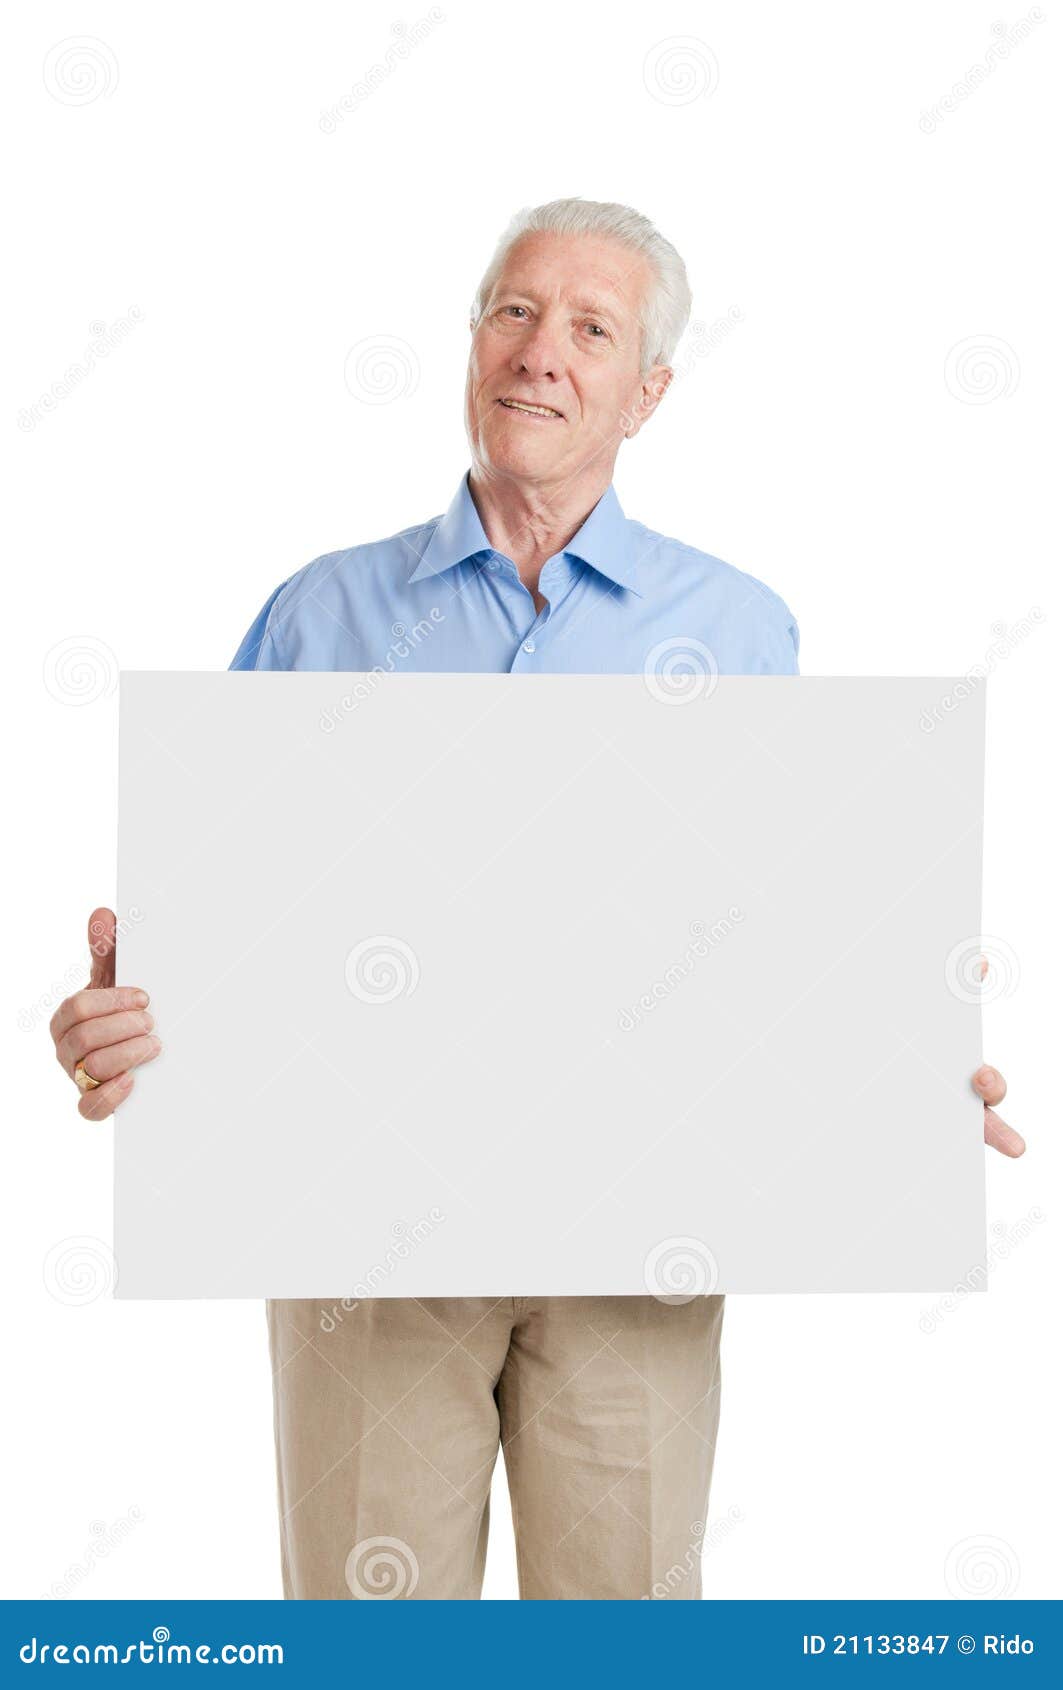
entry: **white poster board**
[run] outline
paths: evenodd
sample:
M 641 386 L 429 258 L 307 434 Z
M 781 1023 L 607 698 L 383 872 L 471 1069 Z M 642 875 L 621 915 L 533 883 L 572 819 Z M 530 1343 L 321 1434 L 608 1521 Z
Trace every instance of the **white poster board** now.
M 348 1297 L 944 1290 L 985 1262 L 983 1108 L 968 1084 L 982 1057 L 977 985 L 985 689 L 948 680 L 726 677 L 671 695 L 640 675 L 124 674 L 121 693 L 118 983 L 146 987 L 164 1049 L 115 1118 L 117 1295 L 129 1297 Z

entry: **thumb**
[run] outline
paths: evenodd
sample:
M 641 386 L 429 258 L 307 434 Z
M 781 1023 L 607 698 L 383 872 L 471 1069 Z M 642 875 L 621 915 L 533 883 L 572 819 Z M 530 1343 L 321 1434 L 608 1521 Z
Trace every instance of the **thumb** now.
M 89 988 L 113 988 L 115 981 L 116 916 L 112 909 L 98 908 L 91 914 L 88 925 L 88 936 L 91 958 Z

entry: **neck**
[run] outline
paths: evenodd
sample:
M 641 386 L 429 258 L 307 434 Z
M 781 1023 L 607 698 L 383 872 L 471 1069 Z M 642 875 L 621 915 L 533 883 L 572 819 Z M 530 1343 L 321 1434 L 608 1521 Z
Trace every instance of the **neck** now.
M 553 486 L 541 482 L 532 483 L 499 474 L 480 464 L 474 464 L 469 475 L 470 493 L 491 547 L 515 563 L 522 582 L 536 595 L 540 572 L 545 563 L 564 549 L 610 485 L 612 466 L 593 465 L 586 474 Z

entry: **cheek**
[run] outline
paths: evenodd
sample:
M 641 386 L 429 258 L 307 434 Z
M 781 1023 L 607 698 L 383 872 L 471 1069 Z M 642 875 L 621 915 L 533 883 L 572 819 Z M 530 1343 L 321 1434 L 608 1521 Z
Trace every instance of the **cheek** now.
M 478 388 L 506 363 L 506 354 L 504 346 L 486 331 L 481 331 L 474 340 L 470 355 L 469 368 L 474 387 Z
M 474 355 L 470 360 L 468 368 L 465 391 L 467 408 L 474 411 L 478 410 L 483 402 L 483 389 L 490 379 L 490 372 L 486 367 L 482 359 Z
M 593 415 L 598 425 L 620 417 L 623 412 L 630 393 L 630 383 L 619 379 L 614 371 L 593 372 L 581 382 L 579 392 L 581 410 L 584 415 Z

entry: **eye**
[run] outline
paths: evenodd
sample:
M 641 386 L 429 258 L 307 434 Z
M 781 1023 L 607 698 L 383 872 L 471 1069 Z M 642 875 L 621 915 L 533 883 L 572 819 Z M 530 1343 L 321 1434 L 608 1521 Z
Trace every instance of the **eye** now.
M 587 322 L 586 327 L 592 331 L 592 338 L 607 338 L 607 332 L 602 325 L 594 322 Z
M 527 308 L 521 305 L 509 305 L 504 307 L 503 308 L 503 314 L 514 312 L 526 312 Z

